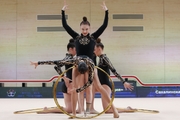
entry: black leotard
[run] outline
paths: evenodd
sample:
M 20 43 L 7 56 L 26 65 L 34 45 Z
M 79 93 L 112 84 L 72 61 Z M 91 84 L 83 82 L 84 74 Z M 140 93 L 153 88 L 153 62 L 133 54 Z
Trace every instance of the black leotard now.
M 61 66 L 62 67 L 64 66 L 62 65 L 57 65 L 54 67 L 57 72 L 59 75 L 62 74 Z M 72 79 L 72 69 L 66 72 L 66 77 L 69 77 L 67 78 Z M 62 60 L 66 60 L 74 58 L 73 57 L 73 55 L 71 54 L 66 53 L 66 55 L 64 59 Z M 66 70 L 74 65 L 65 65 L 65 70 Z
M 65 65 L 59 64 L 55 64 L 54 68 L 60 76 L 62 73 L 63 73 L 61 67 L 65 66 L 65 68 L 66 70 L 74 65 L 70 64 Z M 67 88 L 63 79 L 62 80 L 62 84 L 61 89 L 63 93 L 67 93 Z M 71 79 L 72 80 L 72 69 L 71 69 L 65 73 L 67 78 Z M 66 53 L 66 55 L 64 59 L 62 60 L 66 60 L 74 58 L 73 57 L 73 55 L 71 54 Z M 43 65 L 49 64 L 51 63 L 47 63 L 45 62 L 40 64 Z M 72 82 L 72 81 L 68 81 L 71 82 Z
M 67 87 L 64 81 L 64 79 L 62 84 L 61 88 L 62 86 L 62 91 L 63 93 L 67 93 Z M 72 69 L 71 69 L 66 72 L 66 77 L 72 80 Z M 62 60 L 66 60 L 71 59 L 74 57 L 70 54 L 66 54 L 66 57 Z M 66 70 L 73 66 L 72 64 L 69 64 L 65 65 L 65 70 Z M 70 84 L 72 81 L 69 81 Z
M 83 36 L 82 34 L 80 35 L 73 30 L 72 29 L 67 23 L 65 17 L 65 11 L 62 10 L 62 24 L 64 28 L 73 39 L 75 39 L 75 44 L 76 48 L 77 56 L 81 55 L 85 55 L 92 59 L 93 59 L 93 55 L 95 43 L 95 41 L 103 32 L 106 28 L 108 24 L 108 10 L 105 11 L 105 15 L 104 22 L 100 28 L 95 32 L 90 35 L 89 33 L 87 36 Z
M 71 59 L 62 60 L 50 61 L 38 61 L 38 65 L 56 65 L 60 66 L 67 65 L 78 65 L 81 60 L 83 60 L 88 66 L 89 71 L 88 82 L 86 83 L 85 84 L 83 87 L 76 89 L 76 92 L 80 92 L 82 91 L 91 85 L 94 77 L 94 66 L 95 66 L 93 61 L 88 56 L 82 55 L 84 56 L 77 56 Z
M 115 68 L 113 66 L 108 57 L 104 54 L 103 54 L 99 56 L 99 60 L 98 67 L 99 67 L 109 74 L 110 76 L 110 69 L 114 75 L 123 82 L 124 82 L 123 78 L 120 76 L 121 75 L 117 73 Z M 101 84 L 104 85 L 102 84 L 108 85 L 111 89 L 112 87 L 108 77 L 105 73 L 98 69 L 98 76 Z

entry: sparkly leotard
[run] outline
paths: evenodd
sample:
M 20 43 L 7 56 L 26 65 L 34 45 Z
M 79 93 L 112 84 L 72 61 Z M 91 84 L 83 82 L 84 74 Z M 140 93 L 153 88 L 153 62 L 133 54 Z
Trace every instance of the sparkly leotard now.
M 121 82 L 125 82 L 124 81 L 120 74 L 118 73 L 117 72 L 115 68 L 113 66 L 111 62 L 108 57 L 104 54 L 103 54 L 99 56 L 99 60 L 98 67 L 99 67 L 109 74 L 110 76 L 110 69 L 111 71 L 117 78 L 121 80 Z M 107 85 L 111 88 L 112 88 L 111 85 L 111 84 L 108 77 L 105 73 L 98 69 L 98 76 L 101 84 L 103 85 L 103 84 Z
M 87 36 L 83 36 L 82 34 L 80 35 L 73 30 L 72 29 L 67 23 L 65 17 L 65 11 L 62 10 L 62 24 L 64 28 L 71 37 L 75 40 L 75 44 L 76 48 L 77 56 L 81 55 L 85 55 L 92 59 L 93 59 L 93 55 L 95 43 L 95 41 L 103 32 L 106 28 L 108 24 L 108 10 L 105 11 L 105 16 L 104 21 L 101 27 L 95 32 L 90 35 L 89 33 Z
M 82 91 L 91 85 L 93 80 L 94 74 L 94 66 L 95 66 L 93 61 L 89 57 L 82 55 L 84 56 L 77 56 L 71 59 L 62 60 L 50 61 L 38 61 L 38 65 L 55 65 L 59 66 L 70 65 L 78 65 L 79 61 L 83 60 L 88 66 L 89 72 L 88 81 L 83 87 L 76 89 L 76 92 L 80 92 Z
M 54 67 L 58 74 L 61 75 L 62 73 L 62 69 L 60 68 L 64 66 L 61 65 L 55 65 Z M 63 79 L 62 80 L 62 84 L 61 89 L 63 93 L 67 93 L 67 87 Z M 72 69 L 70 69 L 70 70 L 66 72 L 66 77 L 72 80 Z M 66 55 L 64 59 L 62 60 L 66 60 L 74 58 L 73 57 L 73 55 L 71 54 L 66 53 Z M 67 70 L 69 68 L 73 66 L 72 64 L 68 65 L 65 65 L 65 69 Z M 71 82 L 73 81 L 68 81 Z

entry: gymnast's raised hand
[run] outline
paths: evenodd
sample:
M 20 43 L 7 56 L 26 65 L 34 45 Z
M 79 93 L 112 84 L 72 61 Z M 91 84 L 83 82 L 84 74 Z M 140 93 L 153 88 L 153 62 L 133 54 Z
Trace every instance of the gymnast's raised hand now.
M 64 11 L 69 8 L 66 7 L 69 5 L 66 4 L 66 0 L 64 0 L 64 5 L 62 9 Z
M 109 9 L 107 7 L 104 0 L 103 3 L 101 6 L 105 11 Z

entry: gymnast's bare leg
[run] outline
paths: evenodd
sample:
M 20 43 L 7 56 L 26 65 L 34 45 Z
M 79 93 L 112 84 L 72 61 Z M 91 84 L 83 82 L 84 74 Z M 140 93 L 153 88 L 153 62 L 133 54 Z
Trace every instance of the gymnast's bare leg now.
M 70 92 L 72 88 L 72 83 L 68 82 L 71 81 L 70 79 L 64 76 L 63 78 L 66 86 L 67 88 L 67 93 L 63 93 L 65 105 L 65 107 L 60 106 L 62 107 L 60 108 L 69 113 L 72 113 L 71 100 L 71 93 Z M 41 111 L 36 112 L 39 114 L 57 113 L 63 113 L 58 107 L 50 108 L 46 107 Z M 78 109 L 76 111 L 77 113 L 81 113 L 81 107 L 79 103 L 78 104 Z
M 95 90 L 96 88 L 101 94 L 102 98 L 104 98 L 104 100 L 108 103 L 110 103 L 110 98 L 108 94 L 104 88 L 102 86 L 99 81 L 99 79 L 97 74 L 97 70 L 98 69 L 94 68 L 94 78 L 93 85 L 95 86 Z M 119 118 L 119 116 L 118 112 L 113 103 L 112 104 L 111 108 L 114 115 L 114 118 Z

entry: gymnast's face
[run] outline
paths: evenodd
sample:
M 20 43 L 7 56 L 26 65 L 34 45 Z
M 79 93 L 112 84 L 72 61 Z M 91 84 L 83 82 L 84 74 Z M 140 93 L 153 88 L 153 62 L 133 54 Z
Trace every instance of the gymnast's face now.
M 90 31 L 90 26 L 86 24 L 82 24 L 80 27 L 82 35 L 85 36 L 87 36 Z
M 94 52 L 96 56 L 100 56 L 101 55 L 103 51 L 101 47 L 99 45 L 98 47 L 96 46 L 95 45 Z
M 75 54 L 76 56 L 76 48 L 74 46 L 73 48 L 69 48 L 68 52 L 74 56 Z

